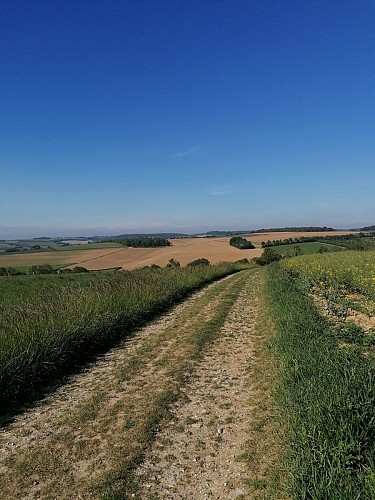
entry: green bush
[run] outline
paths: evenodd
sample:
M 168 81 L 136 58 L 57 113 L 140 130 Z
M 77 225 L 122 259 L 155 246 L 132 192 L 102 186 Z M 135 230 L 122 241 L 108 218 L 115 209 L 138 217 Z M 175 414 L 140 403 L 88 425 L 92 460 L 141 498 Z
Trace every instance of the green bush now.
M 30 274 L 51 274 L 55 272 L 52 266 L 48 264 L 43 264 L 41 265 L 35 265 L 31 266 L 29 273 Z
M 239 249 L 251 249 L 255 248 L 253 244 L 248 240 L 242 237 L 238 236 L 234 236 L 229 240 L 229 244 Z
M 262 266 L 270 264 L 272 262 L 276 262 L 280 260 L 281 260 L 282 256 L 271 248 L 266 248 L 263 252 L 261 257 L 254 258 L 253 260 L 258 264 Z

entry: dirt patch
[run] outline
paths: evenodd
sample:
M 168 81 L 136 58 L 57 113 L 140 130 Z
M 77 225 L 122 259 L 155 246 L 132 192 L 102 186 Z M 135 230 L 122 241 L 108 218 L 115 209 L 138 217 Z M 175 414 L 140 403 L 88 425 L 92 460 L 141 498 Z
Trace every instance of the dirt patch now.
M 367 332 L 375 330 L 375 316 L 368 316 L 368 315 L 353 309 L 348 309 L 348 314 L 345 320 L 347 322 L 351 322 L 363 329 L 364 332 Z

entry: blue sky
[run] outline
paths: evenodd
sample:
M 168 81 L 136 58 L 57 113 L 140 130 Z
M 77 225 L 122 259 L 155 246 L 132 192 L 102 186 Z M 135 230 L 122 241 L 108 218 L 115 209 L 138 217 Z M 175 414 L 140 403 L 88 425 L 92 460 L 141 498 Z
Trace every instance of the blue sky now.
M 248 0 L 244 1 L 200 0 L 0 0 L 0 237 L 174 231 L 192 232 L 214 229 L 249 229 L 290 225 L 331 225 L 335 227 L 355 227 L 375 223 L 375 3 L 371 0 Z

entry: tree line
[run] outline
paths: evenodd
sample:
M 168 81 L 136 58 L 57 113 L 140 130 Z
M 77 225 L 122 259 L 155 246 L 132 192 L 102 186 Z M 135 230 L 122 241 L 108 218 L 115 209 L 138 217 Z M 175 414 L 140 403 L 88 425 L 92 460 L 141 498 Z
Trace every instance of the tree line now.
M 300 237 L 275 240 L 268 240 L 260 243 L 263 248 L 276 246 L 300 243 L 315 242 L 320 242 L 334 244 L 349 247 L 355 249 L 361 249 L 360 246 L 368 247 L 371 242 L 371 246 L 375 245 L 372 241 L 375 236 L 375 232 L 371 233 L 367 233 L 359 232 L 361 233 L 352 234 L 321 236 L 304 236 Z M 362 244 L 363 241 L 367 241 L 367 243 Z
M 124 246 L 129 247 L 142 248 L 157 247 L 172 246 L 168 239 L 164 238 L 154 237 L 138 237 L 140 238 L 108 239 L 102 240 L 103 243 L 109 242 L 110 243 L 118 243 Z

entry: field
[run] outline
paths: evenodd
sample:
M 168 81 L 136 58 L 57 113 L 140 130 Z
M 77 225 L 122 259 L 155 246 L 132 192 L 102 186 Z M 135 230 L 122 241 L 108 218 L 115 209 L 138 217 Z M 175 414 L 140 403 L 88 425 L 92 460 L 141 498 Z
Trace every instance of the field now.
M 324 251 L 322 252 L 339 251 L 344 248 L 339 246 L 325 243 L 315 242 L 308 242 L 306 243 L 288 244 L 271 247 L 276 251 L 282 255 L 290 256 L 294 256 L 296 252 L 296 248 L 300 250 L 301 254 L 310 254 L 321 253 L 322 249 Z
M 227 498 L 246 495 L 250 498 L 313 498 L 319 500 L 372 498 L 375 490 L 375 395 L 373 383 L 375 360 L 375 250 L 356 251 L 316 242 L 271 247 L 284 254 L 280 262 L 264 267 L 252 263 L 154 269 L 141 267 L 157 264 L 164 266 L 172 257 L 183 264 L 204 256 L 211 261 L 236 260 L 261 254 L 263 240 L 299 237 L 301 233 L 265 233 L 248 237 L 257 248 L 241 251 L 229 245 L 229 237 L 175 239 L 170 247 L 85 249 L 47 253 L 53 258 L 72 259 L 90 269 L 127 266 L 124 272 L 104 271 L 95 273 L 0 277 L 0 397 L 4 424 L 21 410 L 20 403 L 35 402 L 53 381 L 63 385 L 41 411 L 32 409 L 25 423 L 23 415 L 0 439 L 0 491 L 6 492 L 5 498 L 22 498 L 27 492 L 47 498 L 56 495 L 56 484 L 64 484 L 64 494 L 67 499 L 79 493 L 84 498 L 155 498 L 178 494 L 185 498 L 221 496 L 223 487 Z M 63 384 L 65 374 L 83 371 L 74 384 Z M 149 322 L 178 303 L 178 308 L 156 322 Z M 87 365 L 99 353 L 106 353 L 97 364 Z M 31 258 L 32 253 L 0 258 Z M 230 477 L 241 477 L 241 484 L 225 478 Z M 292 256 L 298 245 L 304 254 Z M 329 251 L 316 254 L 322 246 Z M 69 481 L 63 480 L 69 470 Z
M 270 239 L 280 239 L 305 236 L 327 236 L 331 234 L 348 234 L 348 232 L 337 232 L 332 233 L 328 232 L 316 233 L 304 233 L 294 232 L 253 234 L 247 238 L 255 245 L 256 249 L 240 250 L 229 245 L 230 237 L 208 238 L 187 238 L 171 240 L 173 246 L 158 248 L 120 248 L 115 244 L 110 244 L 111 248 L 92 249 L 88 249 L 86 244 L 77 249 L 61 250 L 57 252 L 43 252 L 22 254 L 0 255 L 0 267 L 13 267 L 23 270 L 32 265 L 45 264 L 50 264 L 56 267 L 75 265 L 79 265 L 91 270 L 121 268 L 129 270 L 153 264 L 165 266 L 171 258 L 178 260 L 184 266 L 190 261 L 203 257 L 208 259 L 211 263 L 216 264 L 220 262 L 232 262 L 244 258 L 258 257 L 262 254 L 261 242 Z

